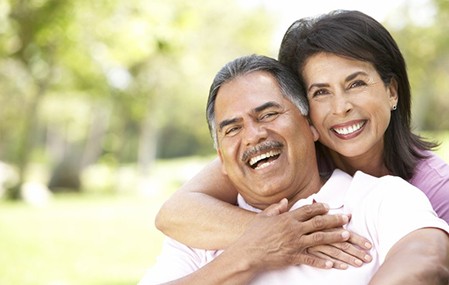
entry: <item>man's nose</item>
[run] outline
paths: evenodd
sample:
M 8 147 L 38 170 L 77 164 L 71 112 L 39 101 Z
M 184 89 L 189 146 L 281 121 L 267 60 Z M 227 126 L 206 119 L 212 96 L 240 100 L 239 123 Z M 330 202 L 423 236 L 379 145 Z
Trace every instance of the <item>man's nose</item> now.
M 266 128 L 263 124 L 255 122 L 253 122 L 246 125 L 244 129 L 244 141 L 245 145 L 249 146 L 250 145 L 256 145 L 267 138 L 268 133 Z

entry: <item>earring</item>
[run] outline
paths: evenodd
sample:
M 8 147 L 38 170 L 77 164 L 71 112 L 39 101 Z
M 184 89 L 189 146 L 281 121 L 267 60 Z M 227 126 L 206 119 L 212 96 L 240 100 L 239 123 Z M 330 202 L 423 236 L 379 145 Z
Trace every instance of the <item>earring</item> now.
M 397 109 L 397 105 L 394 105 L 392 108 L 393 112 L 394 111 Z

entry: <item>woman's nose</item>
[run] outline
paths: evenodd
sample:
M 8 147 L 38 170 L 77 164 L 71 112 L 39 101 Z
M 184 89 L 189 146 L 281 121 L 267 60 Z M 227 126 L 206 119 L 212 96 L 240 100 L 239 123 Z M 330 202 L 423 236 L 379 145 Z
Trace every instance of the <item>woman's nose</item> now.
M 352 110 L 353 106 L 348 97 L 343 94 L 336 94 L 333 98 L 333 113 L 340 116 L 344 116 L 345 115 Z

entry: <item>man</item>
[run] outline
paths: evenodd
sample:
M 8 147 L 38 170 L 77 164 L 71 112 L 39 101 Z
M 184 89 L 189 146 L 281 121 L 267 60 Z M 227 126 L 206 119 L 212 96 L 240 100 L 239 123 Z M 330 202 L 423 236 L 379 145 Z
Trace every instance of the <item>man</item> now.
M 190 248 L 169 239 L 156 265 L 139 284 L 156 284 L 170 281 L 174 284 L 285 284 L 293 283 L 310 284 L 368 284 L 371 279 L 371 284 L 447 284 L 449 279 L 447 268 L 448 260 L 438 258 L 449 254 L 436 254 L 449 250 L 448 225 L 437 217 L 425 195 L 419 190 L 399 178 L 388 176 L 381 178 L 375 178 L 359 172 L 352 177 L 338 170 L 330 177 L 320 177 L 317 167 L 314 145 L 319 136 L 307 119 L 308 107 L 298 82 L 281 64 L 270 58 L 255 55 L 240 58 L 226 65 L 217 75 L 211 87 L 207 107 L 207 115 L 210 130 L 225 173 L 239 191 L 239 206 L 250 211 L 263 211 L 239 240 L 223 251 L 210 251 Z M 264 241 L 277 237 L 273 228 L 282 228 L 282 218 L 292 218 L 281 213 L 302 207 L 303 220 L 298 220 L 304 231 L 297 237 L 303 244 L 303 253 L 307 257 L 307 247 L 315 244 L 341 241 L 349 237 L 347 231 L 315 233 L 317 228 L 323 229 L 346 224 L 345 228 L 370 239 L 374 246 L 370 251 L 374 261 L 359 268 L 351 267 L 346 270 L 320 269 L 304 265 L 284 267 L 283 255 L 278 252 L 284 250 L 287 259 L 292 258 L 288 249 L 266 248 Z M 331 213 L 336 215 L 314 216 L 318 212 L 326 213 L 321 203 L 327 203 Z M 277 251 L 276 257 L 272 259 L 271 251 Z M 401 203 L 403 198 L 407 196 L 407 203 Z

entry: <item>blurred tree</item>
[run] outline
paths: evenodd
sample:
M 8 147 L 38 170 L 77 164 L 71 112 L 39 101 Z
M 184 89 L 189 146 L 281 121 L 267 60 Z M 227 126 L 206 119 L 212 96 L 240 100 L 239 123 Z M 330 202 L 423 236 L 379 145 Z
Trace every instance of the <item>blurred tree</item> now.
M 272 20 L 264 10 L 244 9 L 233 2 L 221 3 L 203 0 L 188 2 L 182 0 L 146 1 L 141 0 L 109 1 L 10 0 L 0 4 L 0 104 L 7 107 L 0 110 L 0 159 L 16 164 L 20 180 L 9 193 L 10 197 L 18 198 L 21 185 L 26 179 L 27 167 L 31 161 L 48 164 L 53 170 L 50 174 L 49 185 L 54 189 L 78 190 L 80 186 L 80 173 L 84 168 L 105 156 L 108 163 L 138 163 L 142 173 L 146 174 L 157 155 L 167 157 L 211 152 L 210 141 L 203 111 L 209 85 L 217 69 L 227 61 L 237 56 L 250 53 L 266 53 L 270 45 Z
M 57 53 L 61 43 L 57 32 L 64 30 L 70 16 L 70 2 L 53 0 L 45 1 L 11 1 L 9 14 L 10 20 L 9 26 L 11 29 L 7 35 L 7 44 L 3 52 L 9 55 L 9 62 L 26 80 L 27 88 L 12 86 L 21 96 L 18 100 L 7 106 L 14 107 L 14 103 L 19 103 L 20 108 L 11 108 L 12 112 L 19 112 L 19 119 L 18 131 L 16 135 L 15 154 L 19 180 L 17 185 L 11 188 L 7 195 L 13 199 L 19 198 L 19 189 L 24 181 L 26 172 L 38 125 L 38 119 L 37 112 L 43 97 L 47 92 L 55 70 Z M 3 73 L 2 75 L 8 79 L 16 75 Z M 15 84 L 19 85 L 23 82 L 12 80 Z M 17 114 L 9 114 L 16 118 Z
M 420 130 L 445 130 L 449 129 L 449 102 L 448 98 L 449 82 L 446 78 L 449 78 L 449 35 L 447 31 L 449 30 L 449 2 L 446 0 L 429 0 L 428 6 L 412 9 L 406 3 L 400 15 L 395 15 L 392 20 L 396 23 L 392 27 L 393 34 L 405 56 L 407 63 L 412 88 L 413 108 L 413 121 L 415 126 Z M 419 13 L 426 13 L 425 21 L 420 20 Z

